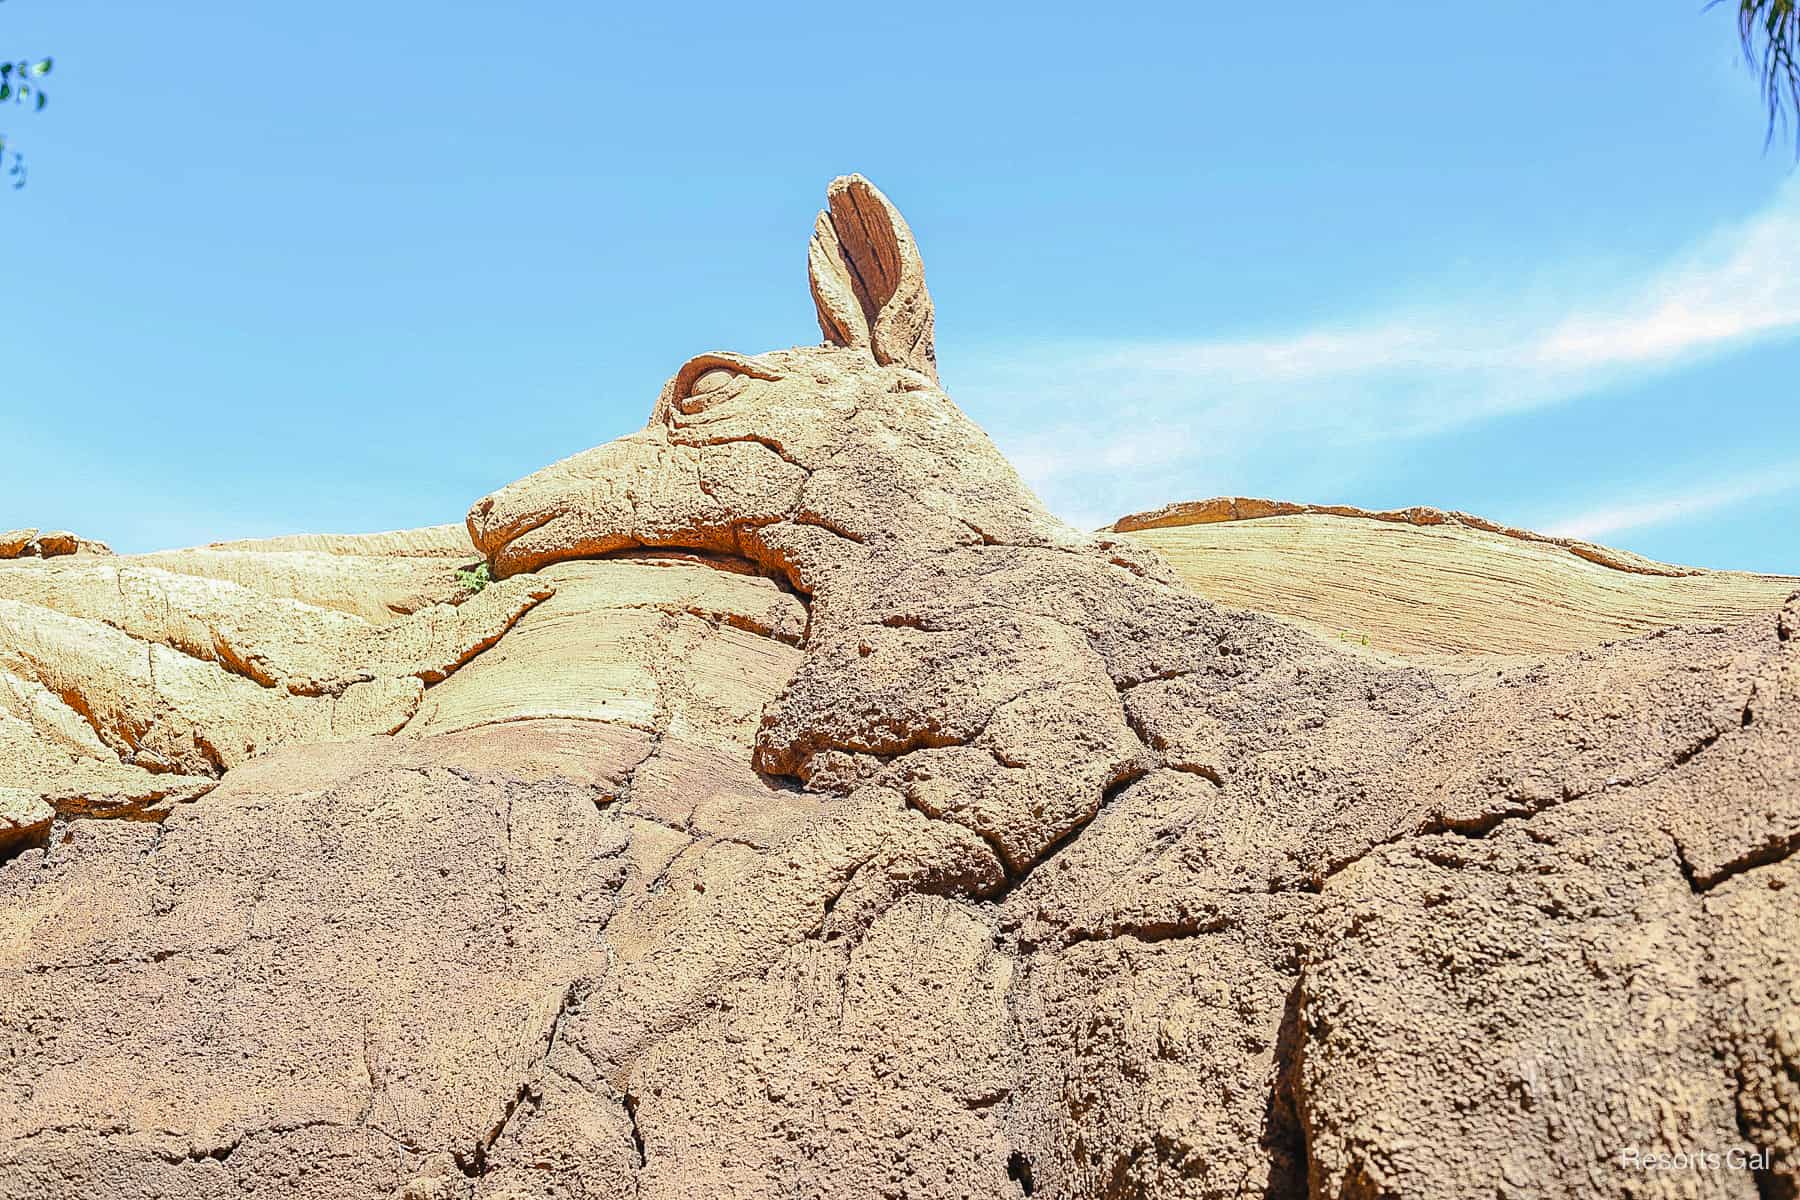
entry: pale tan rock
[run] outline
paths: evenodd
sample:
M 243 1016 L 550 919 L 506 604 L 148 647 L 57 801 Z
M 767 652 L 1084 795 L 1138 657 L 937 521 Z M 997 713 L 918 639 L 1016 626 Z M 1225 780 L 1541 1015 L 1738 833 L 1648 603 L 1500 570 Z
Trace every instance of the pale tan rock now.
M 390 621 L 438 603 L 452 602 L 467 590 L 455 577 L 459 563 L 423 556 L 354 556 L 316 551 L 264 551 L 192 549 L 127 556 L 125 562 L 175 573 L 232 582 L 274 598 L 294 600 L 359 616 L 373 622 Z
M 415 713 L 424 685 L 438 682 L 498 638 L 523 613 L 554 590 L 530 579 L 492 587 L 456 607 L 440 604 L 386 626 L 290 600 L 269 599 L 235 584 L 113 563 L 86 565 L 73 560 L 0 570 L 0 666 L 16 679 L 39 687 L 81 716 L 118 760 L 155 771 L 212 776 L 277 743 L 395 731 Z
M 414 529 L 364 534 L 299 534 L 208 543 L 204 549 L 216 551 L 258 552 L 318 552 L 362 558 L 443 558 L 466 561 L 474 557 L 464 525 L 451 523 Z
M 356 616 L 294 600 L 271 598 L 232 582 L 136 566 L 128 561 L 47 565 L 41 569 L 0 570 L 0 597 L 36 604 L 72 616 L 97 621 L 139 640 L 164 645 L 267 686 L 309 696 L 341 691 L 350 683 L 383 676 L 412 675 L 428 683 L 438 682 L 499 637 L 521 614 L 554 590 L 528 581 L 491 587 L 457 606 L 438 604 L 387 624 L 374 625 Z
M 1216 498 L 1122 519 L 1113 527 L 1163 554 L 1189 587 L 1221 603 L 1276 615 L 1354 649 L 1363 645 L 1452 669 L 1533 659 L 1580 650 L 1673 625 L 1730 623 L 1776 606 L 1800 586 L 1800 577 L 1714 571 L 1651 562 L 1623 551 L 1516 530 L 1467 514 L 1425 508 L 1380 512 L 1239 498 Z
M 24 724 L 32 735 L 55 747 L 61 753 L 78 757 L 111 757 L 111 753 L 100 739 L 89 721 L 61 697 L 37 681 L 26 679 L 0 668 L 0 711 Z
M 106 815 L 149 817 L 158 806 L 191 801 L 212 788 L 217 781 L 209 776 L 176 774 L 123 763 L 84 716 L 41 684 L 0 668 L 0 787 L 28 793 L 34 801 L 65 817 Z
M 765 698 L 759 680 L 788 676 L 801 656 L 791 645 L 805 625 L 805 607 L 765 578 L 709 568 L 704 563 L 635 561 L 554 565 L 533 577 L 555 587 L 556 596 L 467 674 L 433 690 L 407 732 L 425 734 L 532 717 L 554 717 L 612 721 L 643 730 L 697 739 L 750 744 Z M 511 580 L 488 590 L 511 587 Z
M 1114 532 L 1133 532 L 1296 515 L 1346 517 L 1423 527 L 1450 525 L 1496 534 L 1507 538 L 1561 548 L 1578 557 L 1624 572 L 1669 577 L 1708 574 L 1704 569 L 1662 563 L 1628 552 L 1578 539 L 1546 535 L 1500 523 L 1465 512 L 1422 506 L 1388 510 L 1369 510 L 1347 505 L 1322 505 L 1242 497 L 1216 497 L 1205 500 L 1176 503 L 1152 511 L 1127 515 L 1108 527 Z
M 0 668 L 66 699 L 122 760 L 158 772 L 216 776 L 261 750 L 291 740 L 315 741 L 397 730 L 416 710 L 423 688 L 417 677 L 383 677 L 350 684 L 338 694 L 297 695 L 265 687 L 221 667 L 159 644 L 142 642 L 112 628 L 33 605 L 0 599 Z
M 156 772 L 122 762 L 94 738 L 97 748 L 73 750 L 9 713 L 0 713 L 0 790 L 31 798 L 30 808 L 66 817 L 91 816 L 149 816 L 157 806 L 191 801 L 214 787 L 215 778 Z

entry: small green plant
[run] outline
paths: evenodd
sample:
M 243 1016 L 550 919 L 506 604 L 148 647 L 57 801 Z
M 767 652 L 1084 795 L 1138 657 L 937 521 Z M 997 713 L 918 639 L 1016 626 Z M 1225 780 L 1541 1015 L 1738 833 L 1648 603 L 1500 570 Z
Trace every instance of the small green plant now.
M 459 569 L 455 572 L 457 583 L 474 592 L 479 592 L 486 588 L 492 581 L 489 563 L 483 562 L 470 569 Z

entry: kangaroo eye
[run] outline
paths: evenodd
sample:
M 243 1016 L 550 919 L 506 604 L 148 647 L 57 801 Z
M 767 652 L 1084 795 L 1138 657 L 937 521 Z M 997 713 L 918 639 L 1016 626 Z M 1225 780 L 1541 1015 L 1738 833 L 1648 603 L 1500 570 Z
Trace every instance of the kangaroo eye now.
M 716 367 L 705 371 L 695 378 L 689 389 L 689 395 L 702 395 L 722 389 L 736 376 L 737 373 L 725 368 Z
M 777 369 L 753 359 L 720 350 L 693 357 L 685 363 L 670 382 L 670 417 L 698 416 L 715 407 L 734 403 L 760 381 L 775 381 L 783 378 Z
M 707 369 L 695 376 L 684 392 L 675 401 L 675 410 L 688 415 L 696 415 L 715 405 L 727 401 L 737 394 L 745 377 L 742 373 L 723 366 L 715 366 Z

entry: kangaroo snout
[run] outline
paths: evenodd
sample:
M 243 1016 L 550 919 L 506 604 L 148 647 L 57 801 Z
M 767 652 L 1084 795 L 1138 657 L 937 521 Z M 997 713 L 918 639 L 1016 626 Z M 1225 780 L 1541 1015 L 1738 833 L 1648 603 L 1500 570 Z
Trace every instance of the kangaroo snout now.
M 524 534 L 553 520 L 557 513 L 554 495 L 545 495 L 541 489 L 533 496 L 521 495 L 520 481 L 481 498 L 469 510 L 465 523 L 472 543 L 487 559 L 496 560 L 511 542 Z

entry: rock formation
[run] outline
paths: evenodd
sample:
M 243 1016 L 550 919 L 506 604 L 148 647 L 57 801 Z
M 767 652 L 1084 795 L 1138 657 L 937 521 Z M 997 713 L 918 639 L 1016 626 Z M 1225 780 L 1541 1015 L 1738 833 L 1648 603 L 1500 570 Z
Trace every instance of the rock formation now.
M 692 358 L 665 386 L 644 429 L 504 487 L 470 509 L 467 554 L 442 531 L 237 544 L 157 555 L 0 563 L 0 749 L 11 841 L 0 875 L 0 1195 L 528 1197 L 1747 1196 L 1792 1194 L 1800 1123 L 1800 876 L 1800 599 L 1477 673 L 1346 645 L 1194 592 L 1140 532 L 1078 533 L 1053 518 L 936 381 L 931 304 L 911 231 L 865 179 L 834 182 L 808 257 L 825 346 Z M 1755 1169 L 1652 1170 L 1658 1154 L 1770 1151 Z M 455 572 L 481 558 L 499 582 L 473 593 Z
M 0 531 L 0 560 L 24 557 L 50 558 L 76 554 L 97 555 L 109 555 L 113 552 L 105 543 L 84 538 L 65 530 L 39 530 L 34 527 Z
M 1781 605 L 1800 585 L 1800 578 L 1673 566 L 1588 542 L 1547 537 L 1467 514 L 1427 508 L 1381 511 L 1222 496 L 1122 518 L 1111 527 L 1160 552 L 1189 587 L 1219 602 L 1281 616 L 1326 637 L 1454 670 L 1518 664 L 1676 625 L 1732 623 Z

